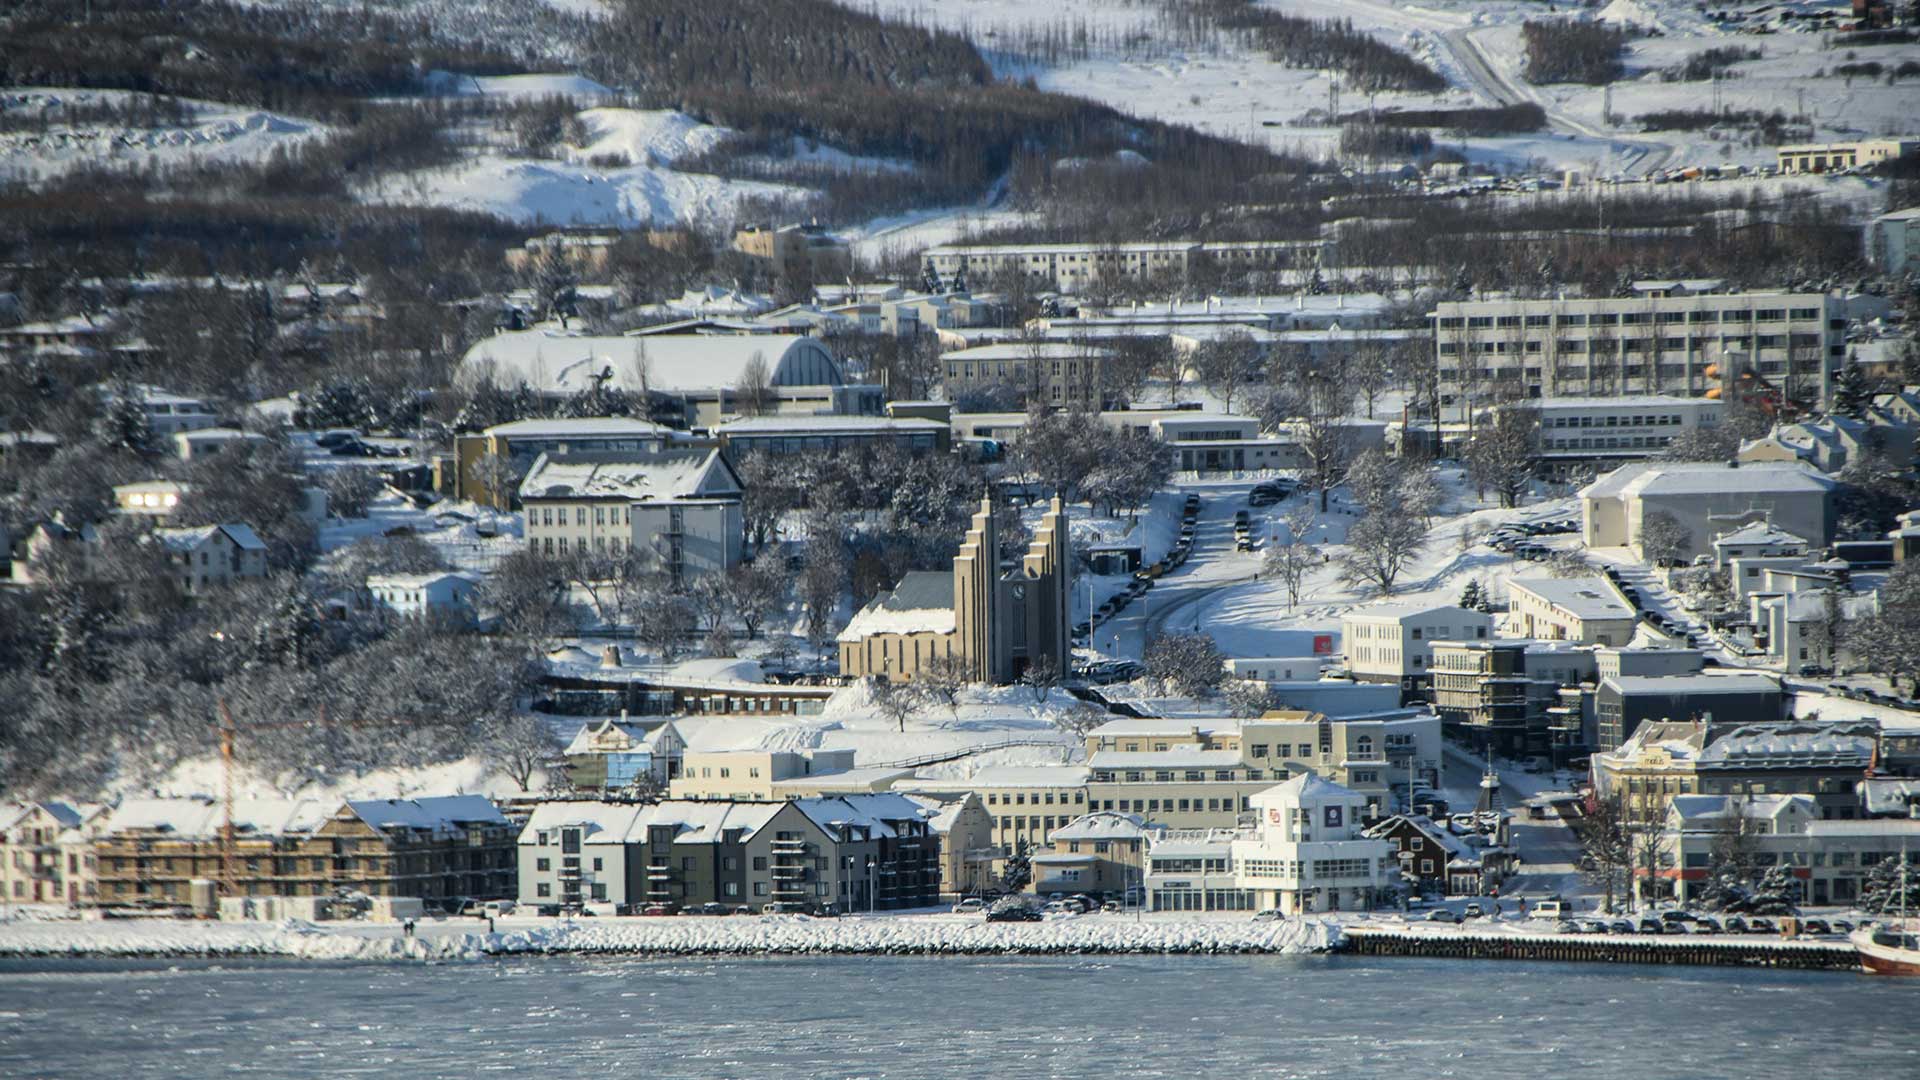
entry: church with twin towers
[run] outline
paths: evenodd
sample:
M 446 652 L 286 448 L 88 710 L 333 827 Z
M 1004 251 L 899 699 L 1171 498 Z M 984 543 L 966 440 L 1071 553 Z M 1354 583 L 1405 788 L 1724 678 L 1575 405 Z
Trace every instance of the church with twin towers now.
M 936 659 L 958 659 L 971 681 L 999 684 L 1016 682 L 1033 664 L 1045 664 L 1064 674 L 1069 659 L 1069 590 L 1071 586 L 1067 516 L 1060 497 L 1051 499 L 1023 555 L 1003 562 L 991 495 L 983 499 L 954 558 L 951 572 L 917 571 L 907 573 L 892 591 L 878 596 L 858 612 L 838 638 L 841 674 L 852 676 L 882 676 L 894 681 L 910 681 Z

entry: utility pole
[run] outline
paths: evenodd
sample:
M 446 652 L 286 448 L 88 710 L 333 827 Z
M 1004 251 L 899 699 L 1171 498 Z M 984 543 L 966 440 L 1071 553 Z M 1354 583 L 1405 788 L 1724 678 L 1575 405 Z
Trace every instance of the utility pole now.
M 233 773 L 236 729 L 230 712 L 223 697 L 218 704 L 221 719 L 220 734 L 220 749 L 223 783 L 223 813 L 220 846 L 220 882 L 223 896 L 239 896 L 235 860 L 234 791 Z

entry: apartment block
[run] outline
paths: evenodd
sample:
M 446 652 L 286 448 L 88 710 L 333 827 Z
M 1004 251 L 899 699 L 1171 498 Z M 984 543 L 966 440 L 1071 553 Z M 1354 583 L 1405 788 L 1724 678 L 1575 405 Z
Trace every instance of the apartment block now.
M 1070 342 L 1014 342 L 954 350 L 941 356 L 948 399 L 956 398 L 972 390 L 1008 385 L 1025 391 L 1030 399 L 1052 407 L 1097 410 L 1104 405 L 1106 349 Z
M 1404 690 L 1411 691 L 1429 685 L 1433 641 L 1485 639 L 1491 635 L 1494 620 L 1490 614 L 1451 605 L 1413 604 L 1380 604 L 1354 609 L 1342 617 L 1342 644 L 1348 673 L 1358 681 L 1399 683 Z
M 1537 399 L 1634 395 L 1701 397 L 1723 386 L 1723 376 L 1749 369 L 1777 387 L 1828 394 L 1831 371 L 1844 360 L 1846 317 L 1841 300 L 1821 293 L 1734 293 L 1718 291 L 1718 282 L 1642 283 L 1634 296 L 1574 299 L 1448 301 L 1431 312 L 1442 405 L 1476 403 L 1510 390 Z
M 1630 461 L 1659 457 L 1674 440 L 1695 430 L 1716 428 L 1725 414 L 1725 402 L 1715 399 L 1654 395 L 1646 396 L 1553 399 L 1529 403 L 1539 414 L 1538 460 L 1550 474 L 1610 467 Z

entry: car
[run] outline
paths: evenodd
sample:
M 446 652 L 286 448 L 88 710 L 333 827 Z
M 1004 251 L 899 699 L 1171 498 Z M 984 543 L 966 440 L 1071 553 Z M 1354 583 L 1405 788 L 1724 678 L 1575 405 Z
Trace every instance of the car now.
M 1236 550 L 1242 552 L 1251 552 L 1255 550 L 1255 546 L 1252 540 L 1243 538 L 1236 541 Z
M 1605 920 L 1589 919 L 1578 921 L 1584 933 L 1603 934 L 1609 932 L 1609 925 Z
M 1700 934 L 1718 934 L 1722 932 L 1721 924 L 1712 917 L 1702 916 L 1696 918 L 1693 922 L 1693 933 Z
M 726 904 L 718 902 L 707 902 L 700 905 L 696 913 L 707 916 L 725 916 L 733 913 L 733 908 Z
M 639 910 L 638 914 L 651 917 L 664 916 L 671 916 L 677 912 L 672 904 L 654 903 L 645 905 Z
M 1122 902 L 1118 900 L 1105 900 L 1101 906 L 1101 911 L 1107 913 L 1119 913 L 1124 910 L 1124 906 Z
M 1427 914 L 1426 921 L 1451 923 L 1457 924 L 1461 921 L 1461 917 L 1449 909 L 1443 908 L 1436 908 Z
M 1285 917 L 1279 909 L 1263 909 L 1255 913 L 1252 917 L 1252 921 L 1259 922 L 1269 922 L 1282 921 Z
M 536 915 L 542 917 L 558 917 L 561 913 L 560 905 L 554 904 L 546 904 L 536 906 L 535 911 Z
M 1012 904 L 992 908 L 986 913 L 985 920 L 990 923 L 995 922 L 1042 922 L 1044 917 L 1040 911 L 1023 904 Z
M 1043 907 L 1042 914 L 1048 916 L 1061 916 L 1082 914 L 1077 904 L 1073 904 L 1067 901 L 1051 901 Z
M 1855 929 L 1855 924 L 1847 920 L 1836 919 L 1832 921 L 1831 925 L 1833 933 L 1844 934 L 1851 934 Z
M 951 909 L 952 913 L 960 913 L 967 914 L 984 912 L 987 907 L 985 900 L 978 897 L 968 897 L 953 905 Z
M 1090 634 L 1091 626 L 1089 622 L 1084 621 L 1075 625 L 1072 630 L 1072 635 L 1076 637 L 1085 637 Z
M 1634 933 L 1634 926 L 1629 920 L 1613 920 L 1607 924 L 1607 932 L 1614 934 L 1629 934 Z
M 1637 927 L 1638 933 L 1661 934 L 1669 931 L 1670 924 L 1654 917 L 1647 917 L 1639 920 Z
M 1676 909 L 1662 912 L 1658 915 L 1662 921 L 1669 924 L 1679 924 L 1694 921 L 1695 916 L 1688 912 Z
M 1248 510 L 1243 509 L 1236 511 L 1235 518 L 1236 524 L 1241 525 L 1248 523 L 1250 519 L 1250 515 Z
M 1249 505 L 1255 507 L 1267 507 L 1276 504 L 1281 498 L 1277 493 L 1257 489 L 1249 494 Z
M 1461 914 L 1463 918 L 1476 918 L 1484 916 L 1485 912 L 1481 905 L 1477 902 L 1469 902 L 1462 910 Z
M 1723 923 L 1723 929 L 1728 933 L 1745 933 L 1750 930 L 1746 920 L 1737 915 L 1727 917 Z
M 1562 934 L 1579 934 L 1585 932 L 1584 925 L 1571 920 L 1562 920 L 1556 924 L 1555 932 Z
M 802 904 L 793 902 L 768 902 L 760 907 L 760 914 L 805 914 L 806 906 Z M 713 905 L 703 905 L 704 908 Z
M 1829 934 L 1833 932 L 1831 925 L 1823 919 L 1814 918 L 1803 920 L 1801 927 L 1803 933 L 1812 934 Z
M 1777 924 L 1772 919 L 1763 917 L 1757 917 L 1749 920 L 1749 928 L 1751 932 L 1772 934 L 1778 932 Z
M 1100 902 L 1085 893 L 1073 895 L 1067 899 L 1071 902 L 1078 903 L 1083 913 L 1091 913 L 1100 909 Z

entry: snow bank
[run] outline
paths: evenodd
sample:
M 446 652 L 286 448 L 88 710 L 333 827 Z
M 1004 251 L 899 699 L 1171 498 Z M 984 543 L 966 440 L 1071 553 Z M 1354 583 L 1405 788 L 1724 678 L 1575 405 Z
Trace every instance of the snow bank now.
M 583 919 L 569 924 L 540 919 L 540 924 L 485 934 L 451 930 L 445 924 L 424 923 L 417 938 L 405 938 L 397 927 L 354 926 L 335 929 L 311 924 L 210 923 L 173 920 L 92 921 L 77 923 L 11 923 L 0 925 L 0 957 L 277 956 L 317 960 L 385 961 L 474 959 L 490 955 L 581 953 L 666 955 L 771 954 L 1305 953 L 1331 951 L 1343 941 L 1339 925 L 1331 920 L 1258 922 L 1247 919 L 1103 915 L 1059 918 L 1040 923 L 987 923 L 978 916 L 919 916 L 819 919 L 797 916 Z

